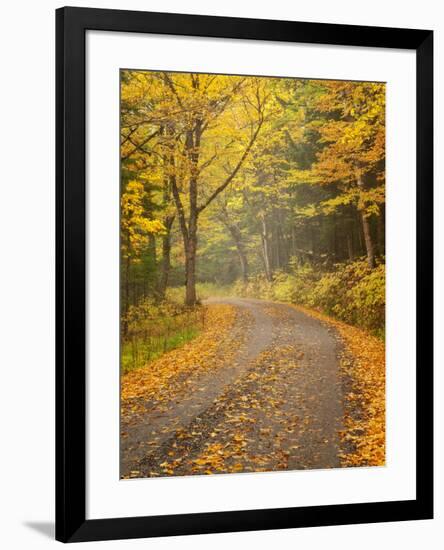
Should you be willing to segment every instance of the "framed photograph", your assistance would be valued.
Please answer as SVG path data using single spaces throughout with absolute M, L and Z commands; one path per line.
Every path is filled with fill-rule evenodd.
M 67 542 L 433 518 L 432 380 L 433 294 L 433 31 L 63 7 L 56 12 L 57 281 L 56 390 L 56 539 Z

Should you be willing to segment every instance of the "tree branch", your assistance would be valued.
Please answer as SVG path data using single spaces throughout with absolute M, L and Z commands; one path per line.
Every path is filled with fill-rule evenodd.
M 145 153 L 149 153 L 143 149 L 144 146 L 161 132 L 160 128 L 154 132 L 149 136 L 141 143 L 139 144 L 135 144 L 129 135 L 126 140 L 130 142 L 134 147 L 132 151 L 121 157 L 123 159 L 121 160 L 126 160 L 131 156 L 137 151 L 139 150 Z
M 173 82 L 168 74 L 164 72 L 163 74 L 165 83 L 166 83 L 175 97 L 180 107 L 183 109 L 183 104 L 173 83 Z
M 178 189 L 175 175 L 170 178 L 171 188 L 172 192 L 178 215 L 179 222 L 184 240 L 187 241 L 188 239 L 188 230 L 186 222 L 185 213 Z
M 248 155 L 258 135 L 263 123 L 263 117 L 261 117 L 259 123 L 244 152 L 237 164 L 231 173 L 224 181 L 221 185 L 216 188 L 214 192 L 210 195 L 204 203 L 198 207 L 197 211 L 200 213 L 227 187 L 234 178 L 238 172 Z

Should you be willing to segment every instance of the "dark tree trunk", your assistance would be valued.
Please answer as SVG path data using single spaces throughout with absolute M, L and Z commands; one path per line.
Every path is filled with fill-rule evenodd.
M 375 257 L 374 248 L 371 236 L 370 228 L 369 219 L 364 210 L 361 210 L 361 214 L 362 224 L 367 255 L 367 263 L 372 270 L 375 266 Z
M 235 244 L 239 259 L 241 268 L 241 274 L 243 282 L 246 283 L 248 280 L 248 261 L 244 246 L 242 240 L 242 236 L 240 230 L 237 225 L 231 223 L 225 220 L 225 224 L 229 231 Z
M 160 277 L 158 281 L 157 290 L 158 296 L 160 300 L 164 300 L 168 284 L 171 265 L 171 231 L 176 216 L 174 213 L 165 215 L 163 222 L 165 229 L 165 233 L 162 237 L 162 256 Z M 171 142 L 168 147 L 169 150 L 164 158 L 165 169 L 163 184 L 163 204 L 166 209 L 171 201 L 172 188 L 175 183 L 174 176 L 175 162 Z M 171 129 L 166 128 L 161 128 L 162 135 L 168 136 L 171 140 Z
M 361 208 L 360 211 L 361 218 L 363 231 L 366 250 L 367 256 L 367 263 L 372 270 L 375 266 L 375 255 L 373 242 L 372 240 L 369 220 L 369 216 L 365 213 L 365 208 Z M 359 176 L 357 182 L 359 188 L 363 190 L 364 184 L 361 176 Z
M 241 276 L 244 283 L 248 281 L 249 272 L 247 255 L 246 253 L 242 234 L 240 229 L 236 222 L 230 219 L 230 215 L 225 205 L 219 202 L 219 208 L 218 219 L 228 231 L 236 247 L 236 249 L 239 259 L 241 271 Z
M 151 257 L 153 261 L 154 266 L 155 266 L 157 261 L 156 246 L 156 239 L 154 234 L 149 234 L 148 237 L 148 250 Z
M 349 261 L 353 261 L 354 259 L 353 240 L 353 236 L 351 231 L 347 232 L 346 241 L 347 239 L 347 247 L 348 257 Z
M 186 289 L 185 304 L 191 307 L 197 303 L 196 288 L 196 263 L 197 241 L 197 226 L 199 213 L 197 202 L 197 194 L 198 176 L 197 167 L 199 160 L 200 146 L 202 134 L 202 120 L 196 118 L 194 129 L 187 132 L 186 141 L 186 148 L 188 157 L 191 163 L 191 173 L 189 181 L 189 214 L 187 236 L 184 235 L 185 255 Z M 196 85 L 198 88 L 198 82 L 196 81 Z
M 268 241 L 269 237 L 267 224 L 264 213 L 260 216 L 261 218 L 261 233 L 262 253 L 265 273 L 267 281 L 272 282 L 272 275 L 270 262 L 269 243 Z
M 355 230 L 356 222 L 355 217 L 355 213 L 353 210 L 349 210 L 348 215 L 345 221 L 344 228 L 346 239 L 346 253 L 348 260 L 352 262 L 355 258 L 356 253 L 355 250 L 355 241 L 356 243 Z
M 165 218 L 164 223 L 166 229 L 166 233 L 162 237 L 162 254 L 161 271 L 158 286 L 158 291 L 159 299 L 164 300 L 168 283 L 171 265 L 171 229 L 174 222 L 174 216 L 170 216 Z
M 310 223 L 310 229 L 311 249 L 311 253 L 308 257 L 311 264 L 313 265 L 314 263 L 314 258 L 315 258 L 317 254 L 316 239 L 315 231 L 313 223 Z
M 381 256 L 385 254 L 385 228 L 384 211 L 382 208 L 379 215 L 377 218 L 377 236 L 378 248 L 378 252 Z
M 288 268 L 288 266 L 290 255 L 290 239 L 288 235 L 284 232 L 283 228 L 285 227 L 286 223 L 281 211 L 278 211 L 278 221 L 276 230 L 277 232 L 278 243 L 279 247 L 278 246 L 279 251 L 278 256 L 279 260 L 279 264 L 281 268 Z
M 129 306 L 130 286 L 129 278 L 130 274 L 130 258 L 128 254 L 125 261 L 125 281 L 124 285 L 125 291 L 124 308 L 123 306 L 124 314 L 124 321 L 122 327 L 123 336 L 126 337 L 128 333 L 128 326 L 127 315 Z
M 297 252 L 296 239 L 296 229 L 294 225 L 292 225 L 291 230 L 291 255 L 296 256 Z
M 197 235 L 195 230 L 190 229 L 187 241 L 185 245 L 185 259 L 186 281 L 186 289 L 185 304 L 190 307 L 195 305 L 197 301 L 196 290 L 196 273 L 195 275 L 196 266 Z
M 173 175 L 171 179 L 172 192 L 176 206 L 184 245 L 185 261 L 185 270 L 186 278 L 185 285 L 186 289 L 185 298 L 185 304 L 191 307 L 197 303 L 196 288 L 196 261 L 197 239 L 197 227 L 199 211 L 197 204 L 197 165 L 199 158 L 199 153 L 202 125 L 201 121 L 196 121 L 195 129 L 187 132 L 185 146 L 192 166 L 191 175 L 189 181 L 189 209 L 188 224 L 186 219 L 185 212 L 180 197 L 175 176 Z
M 247 257 L 243 250 L 242 250 L 238 248 L 238 254 L 240 262 L 242 279 L 245 284 L 248 282 L 248 262 Z

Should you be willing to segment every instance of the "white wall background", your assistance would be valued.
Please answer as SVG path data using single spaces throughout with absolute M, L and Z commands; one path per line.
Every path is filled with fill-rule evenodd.
M 9 550 L 22 548 L 45 549 L 53 546 L 54 488 L 54 351 L 54 9 L 64 4 L 51 0 L 23 1 L 2 6 L 0 107 L 1 111 L 0 149 L 2 158 L 0 173 L 1 183 L 0 206 L 1 265 L 0 272 L 0 358 L 2 375 L 0 401 L 0 545 Z M 444 401 L 438 399 L 444 387 L 443 365 L 444 291 L 436 284 L 436 394 L 437 398 L 436 447 L 436 520 L 430 521 L 185 537 L 100 543 L 87 543 L 87 547 L 134 548 L 174 549 L 241 548 L 288 548 L 371 549 L 395 545 L 404 550 L 422 547 L 432 550 L 441 548 L 444 535 L 444 425 Z M 441 3 L 435 0 L 401 1 L 373 0 L 371 4 L 347 0 L 316 0 L 293 2 L 286 0 L 225 1 L 212 4 L 203 0 L 166 0 L 162 2 L 135 0 L 91 0 L 92 4 L 71 0 L 68 5 L 133 9 L 370 25 L 427 28 L 435 29 L 436 73 L 436 219 L 444 206 L 444 194 L 438 183 L 444 176 L 444 163 L 438 155 L 444 143 L 443 110 L 437 99 L 443 96 L 443 48 L 444 21 Z M 444 280 L 444 221 L 437 219 L 436 280 Z

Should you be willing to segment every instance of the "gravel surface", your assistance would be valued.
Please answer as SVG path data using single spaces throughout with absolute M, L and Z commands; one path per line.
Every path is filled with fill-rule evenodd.
M 159 416 L 148 402 L 144 413 L 135 424 L 121 420 L 125 436 L 121 443 L 121 476 L 125 478 L 173 475 L 302 469 L 318 469 L 339 467 L 339 432 L 342 428 L 343 406 L 342 385 L 339 365 L 340 341 L 332 328 L 286 304 L 250 299 L 226 298 L 206 300 L 206 304 L 223 303 L 236 307 L 236 321 L 229 334 L 220 342 L 219 356 L 226 359 L 218 368 L 201 376 L 199 372 L 184 382 L 184 390 L 179 398 L 171 400 Z

